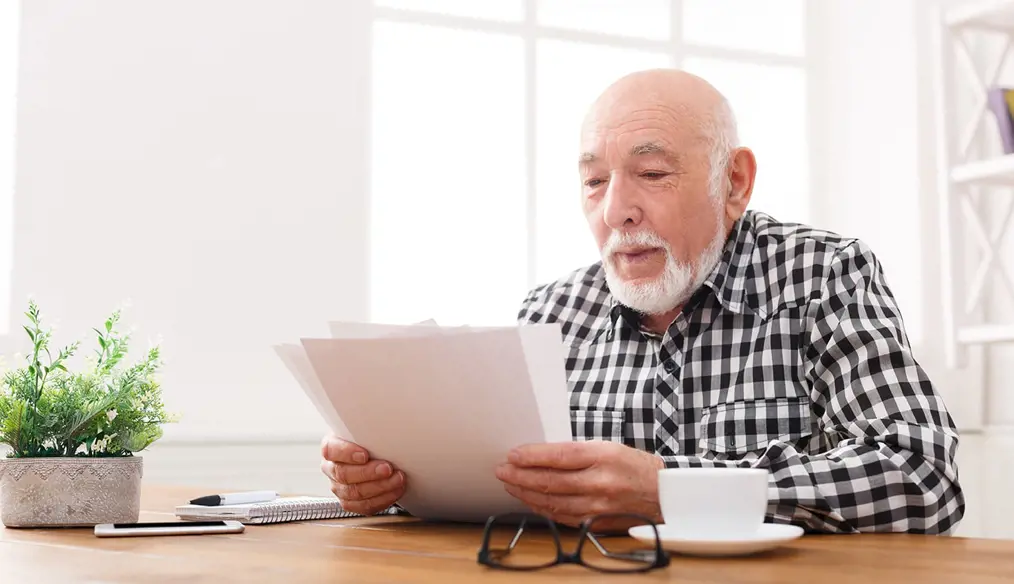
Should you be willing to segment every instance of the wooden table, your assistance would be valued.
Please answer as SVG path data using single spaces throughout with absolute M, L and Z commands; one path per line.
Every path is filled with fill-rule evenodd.
M 808 535 L 779 550 L 750 558 L 710 559 L 673 556 L 670 567 L 645 574 L 623 575 L 603 574 L 575 566 L 559 566 L 535 572 L 519 573 L 489 569 L 476 563 L 481 527 L 427 524 L 405 517 L 378 517 L 249 527 L 244 534 L 207 536 L 98 539 L 90 529 L 0 529 L 0 581 L 12 583 L 86 582 L 91 583 L 256 582 L 312 583 L 435 582 L 607 582 L 612 583 L 668 581 L 693 583 L 896 582 L 945 583 L 1014 582 L 1014 540 L 985 540 L 896 534 L 840 536 Z M 142 521 L 171 521 L 174 505 L 201 494 L 193 489 L 149 487 L 144 491 Z

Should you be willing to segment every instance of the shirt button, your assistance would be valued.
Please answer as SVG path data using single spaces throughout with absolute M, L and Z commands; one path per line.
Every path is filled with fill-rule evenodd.
M 612 330 L 608 330 L 610 331 L 607 331 L 606 338 L 607 341 L 612 341 L 614 336 L 614 334 Z
M 673 373 L 676 367 L 675 368 L 675 363 L 671 360 L 666 360 L 663 365 L 664 369 L 669 373 Z

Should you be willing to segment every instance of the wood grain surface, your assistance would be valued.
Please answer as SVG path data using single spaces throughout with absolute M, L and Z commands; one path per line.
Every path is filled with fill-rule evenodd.
M 669 567 L 645 574 L 603 574 L 577 566 L 559 566 L 533 572 L 508 572 L 480 566 L 476 560 L 482 533 L 481 526 L 425 523 L 405 517 L 379 517 L 256 526 L 248 526 L 244 534 L 103 539 L 95 537 L 91 529 L 0 529 L 0 581 L 15 583 L 83 582 L 90 583 L 142 583 L 146 584 L 224 582 L 343 583 L 457 582 L 610 583 L 669 581 L 688 583 L 897 582 L 944 583 L 1014 582 L 1014 540 L 988 540 L 897 534 L 879 534 L 839 536 L 807 535 L 775 551 L 745 558 L 713 559 L 673 556 Z M 173 521 L 172 509 L 177 505 L 203 493 L 193 489 L 147 486 L 144 491 L 141 521 Z M 570 550 L 577 544 L 569 531 L 564 543 Z M 552 546 L 545 537 L 537 545 Z

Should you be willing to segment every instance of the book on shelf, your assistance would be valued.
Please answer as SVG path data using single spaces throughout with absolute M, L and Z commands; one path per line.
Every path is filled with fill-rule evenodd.
M 1002 146 L 1004 154 L 1014 154 L 1014 116 L 1012 112 L 1014 108 L 1014 88 L 994 86 L 989 89 L 987 97 L 988 107 L 997 121 Z

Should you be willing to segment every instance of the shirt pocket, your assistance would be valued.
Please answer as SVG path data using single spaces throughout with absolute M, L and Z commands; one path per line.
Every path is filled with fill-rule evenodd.
M 698 446 L 703 455 L 717 459 L 732 459 L 755 458 L 773 441 L 785 443 L 805 452 L 813 432 L 812 421 L 808 400 L 804 398 L 769 398 L 719 404 L 702 410 L 701 431 Z
M 623 410 L 593 410 L 571 409 L 571 423 L 574 440 L 604 440 L 623 443 L 623 429 L 625 417 Z

